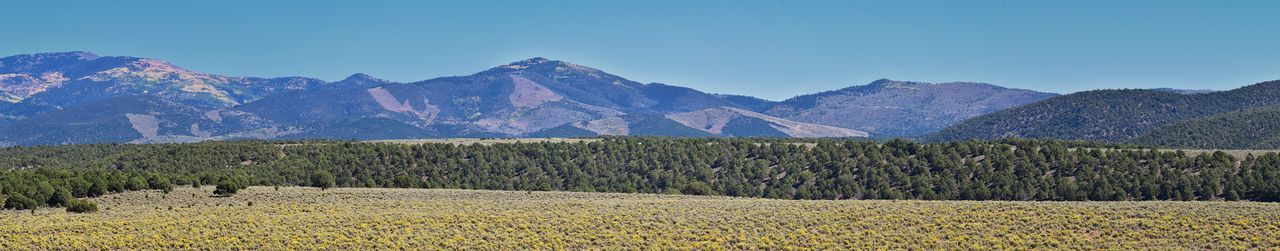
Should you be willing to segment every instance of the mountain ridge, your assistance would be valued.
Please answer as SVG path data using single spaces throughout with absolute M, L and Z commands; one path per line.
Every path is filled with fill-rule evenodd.
M 1280 104 L 1280 81 L 1266 81 L 1231 90 L 1194 94 L 1184 94 L 1159 90 L 1139 89 L 1113 89 L 1078 92 L 976 117 L 926 136 L 928 141 L 945 141 L 975 139 L 989 139 L 1013 137 L 1122 142 L 1138 136 L 1150 130 L 1181 121 L 1244 109 Z
M 636 82 L 595 68 L 547 58 L 535 57 L 493 67 L 469 75 L 440 77 L 400 84 L 358 72 L 334 82 L 304 77 L 235 77 L 191 71 L 160 60 L 122 56 L 101 56 L 88 52 L 26 54 L 0 58 L 0 79 L 0 97 L 16 102 L 0 102 L 0 145 L 20 145 L 100 142 L 93 139 L 34 137 L 14 133 L 39 121 L 45 125 L 78 123 L 69 114 L 81 114 L 106 104 L 150 107 L 147 114 L 131 112 L 102 114 L 114 122 L 100 125 L 114 128 L 105 142 L 153 142 L 243 138 L 296 138 L 300 137 L 385 139 L 401 137 L 521 137 L 544 136 L 620 135 L 748 137 L 859 137 L 876 136 L 858 128 L 817 120 L 802 121 L 768 111 L 788 101 L 771 101 L 748 96 L 706 93 L 692 88 L 669 84 Z M 921 83 L 885 80 L 874 83 L 888 89 Z M 847 109 L 836 104 L 823 109 Z M 66 135 L 90 135 L 82 131 Z
M 840 126 L 866 131 L 886 137 L 908 137 L 925 134 L 976 116 L 1056 96 L 1057 94 L 1038 92 L 1022 89 L 1008 88 L 985 83 L 963 82 L 930 83 L 880 79 L 865 85 L 857 85 L 830 91 L 798 96 L 775 103 L 759 112 L 798 121 Z

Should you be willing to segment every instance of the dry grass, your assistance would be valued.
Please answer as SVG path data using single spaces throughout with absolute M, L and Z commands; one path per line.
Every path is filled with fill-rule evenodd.
M 1191 158 L 1203 154 L 1212 154 L 1217 151 L 1221 151 L 1229 155 L 1238 160 L 1242 160 L 1250 155 L 1257 156 L 1264 155 L 1268 153 L 1280 153 L 1280 150 L 1227 150 L 1205 149 L 1157 149 L 1162 152 L 1172 152 L 1181 151 Z M 1106 148 L 1085 148 L 1086 150 L 1101 149 L 1104 151 L 1114 151 L 1118 149 Z M 1129 150 L 1141 150 L 1145 151 L 1145 149 L 1126 149 Z M 1075 148 L 1069 149 L 1073 151 L 1078 150 Z
M 1189 156 L 1196 156 L 1202 154 L 1212 154 L 1217 151 L 1221 151 L 1233 157 L 1238 160 L 1242 160 L 1250 155 L 1257 156 L 1264 155 L 1268 153 L 1275 153 L 1280 152 L 1280 150 L 1220 150 L 1198 149 L 1161 149 L 1161 151 L 1168 152 L 1172 152 L 1180 150 L 1187 154 Z
M 252 187 L 231 198 L 208 197 L 212 189 L 181 188 L 166 196 L 157 192 L 133 192 L 94 199 L 104 211 L 92 214 L 69 214 L 57 209 L 44 209 L 35 213 L 8 211 L 0 213 L 0 250 L 51 249 L 325 249 L 350 250 L 387 249 L 477 249 L 484 250 L 537 249 L 931 249 L 1265 249 L 1280 247 L 1280 204 L 1241 202 L 1020 202 L 916 201 L 799 201 L 713 197 L 590 193 L 390 189 L 334 189 L 288 188 Z

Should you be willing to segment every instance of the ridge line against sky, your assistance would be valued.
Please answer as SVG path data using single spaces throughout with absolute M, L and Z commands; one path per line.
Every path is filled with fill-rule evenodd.
M 305 76 L 335 81 L 357 72 L 402 83 L 470 73 L 537 56 L 593 67 L 639 82 L 658 82 L 718 93 L 749 95 L 774 100 L 868 83 L 881 78 L 926 82 L 983 82 L 1014 88 L 1060 93 L 1109 88 L 1169 88 L 1226 90 L 1280 77 L 1280 24 L 1269 17 L 1280 10 L 1280 1 L 701 1 L 537 1 L 439 2 L 405 1 L 354 2 L 293 0 L 189 2 L 165 1 L 41 1 L 0 3 L 0 8 L 15 10 L 0 16 L 0 56 L 83 50 L 106 56 L 137 56 L 164 60 L 195 71 L 237 76 Z

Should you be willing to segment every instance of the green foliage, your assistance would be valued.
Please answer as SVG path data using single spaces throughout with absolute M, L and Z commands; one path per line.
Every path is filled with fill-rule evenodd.
M 249 186 L 396 187 L 541 191 L 547 190 L 600 192 L 697 194 L 790 199 L 1050 200 L 1280 200 L 1280 155 L 1269 153 L 1240 159 L 1221 153 L 1194 155 L 1123 145 L 1067 141 L 1017 139 L 921 144 L 903 140 L 880 142 L 832 139 L 711 139 L 610 137 L 591 143 L 530 143 L 481 145 L 365 143 L 344 142 L 288 143 L 255 141 L 123 146 L 85 145 L 31 148 L 0 148 L 0 163 L 33 168 L 0 172 L 0 194 L 21 195 L 45 205 L 61 187 L 71 192 L 73 197 L 89 197 L 138 188 L 133 180 L 145 180 L 145 189 L 163 189 L 164 179 L 175 185 L 216 184 L 226 193 Z M 61 161 L 49 161 L 38 156 L 50 156 Z
M 138 176 L 133 176 L 128 179 L 125 185 L 125 189 L 132 191 L 145 189 L 150 188 L 145 178 Z
M 712 188 L 707 183 L 700 181 L 695 181 L 686 186 L 685 186 L 681 192 L 682 194 L 695 195 L 710 195 L 715 194 Z
M 47 205 L 52 206 L 67 206 L 74 198 L 69 189 L 63 187 L 55 188 L 55 191 L 49 198 L 46 203 Z
M 1133 139 L 1132 143 L 1164 146 L 1209 149 L 1280 149 L 1280 106 L 1269 106 L 1260 108 L 1236 111 L 1179 122 L 1153 130 Z
M 174 186 L 168 177 L 157 175 L 150 175 L 147 179 L 147 186 L 152 189 L 160 190 L 167 194 L 173 190 Z
M 66 211 L 74 213 L 87 213 L 99 211 L 98 210 L 97 204 L 90 201 L 86 200 L 75 199 L 77 200 L 71 200 L 67 206 Z
M 40 203 L 34 199 L 32 199 L 21 194 L 12 194 L 7 197 L 3 206 L 5 209 L 24 210 L 29 210 L 38 208 L 40 205 Z
M 231 179 L 224 179 L 217 183 L 215 190 L 213 193 L 218 196 L 231 196 L 238 192 L 242 188 L 240 184 Z
M 394 183 L 396 187 L 401 188 L 415 188 L 419 187 L 417 178 L 406 175 L 399 175 L 394 178 Z
M 332 188 L 336 186 L 336 179 L 334 175 L 330 172 L 321 170 L 314 173 L 311 179 L 312 186 L 324 189 Z
M 1126 141 L 1154 129 L 1177 122 L 1239 110 L 1280 104 L 1280 81 L 1270 81 L 1227 91 L 1199 94 L 1181 94 L 1164 91 L 1148 90 L 1104 90 L 1080 92 L 1048 99 L 1043 101 L 976 117 L 954 125 L 925 137 L 931 141 L 949 141 L 975 139 L 992 139 L 1008 137 L 1065 139 L 1072 140 L 1096 140 L 1114 142 Z

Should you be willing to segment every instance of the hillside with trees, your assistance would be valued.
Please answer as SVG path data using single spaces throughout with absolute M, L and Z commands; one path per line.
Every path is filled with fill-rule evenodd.
M 1155 90 L 1103 90 L 1074 93 L 1010 109 L 979 116 L 924 137 L 927 141 L 946 141 L 976 139 L 1022 138 L 1038 138 L 1072 140 L 1089 140 L 1121 142 L 1134 138 L 1159 127 L 1186 120 L 1245 109 L 1280 104 L 1280 81 L 1268 81 L 1228 91 L 1194 94 L 1184 94 Z
M 1280 148 L 1280 106 L 1268 106 L 1260 108 L 1247 109 L 1179 122 L 1153 130 L 1133 139 L 1132 143 L 1173 147 L 1212 149 L 1275 149 Z
M 529 143 L 480 145 L 368 143 L 348 142 L 214 142 L 186 144 L 123 145 L 109 144 L 44 147 L 17 147 L 0 149 L 0 165 L 9 171 L 0 172 L 0 193 L 14 201 L 54 205 L 54 194 L 90 197 L 124 191 L 194 185 L 224 185 L 231 188 L 258 185 L 339 187 L 378 187 L 690 194 L 795 199 L 1042 200 L 1239 200 L 1280 201 L 1280 155 L 1272 153 L 1238 159 L 1221 152 L 1191 156 L 1183 153 L 1080 142 L 1032 140 L 974 141 L 922 144 L 899 140 L 882 143 L 850 140 L 748 139 L 687 139 L 612 137 L 589 143 Z

